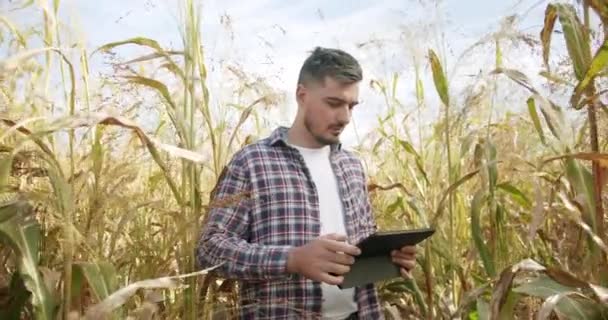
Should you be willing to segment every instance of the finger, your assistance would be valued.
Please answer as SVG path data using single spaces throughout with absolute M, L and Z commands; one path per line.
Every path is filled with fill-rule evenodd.
M 331 233 L 320 237 L 322 238 L 337 241 L 345 241 L 347 240 L 347 236 L 343 234 Z
M 320 276 L 319 278 L 321 278 L 319 280 L 330 285 L 338 285 L 342 283 L 344 279 L 344 277 L 343 276 L 335 275 L 331 275 L 327 273 L 323 272 Z
M 324 266 L 323 271 L 327 272 L 334 275 L 342 275 L 347 273 L 350 271 L 350 267 L 345 265 L 333 263 L 328 263 L 328 264 Z
M 328 252 L 328 260 L 331 262 L 343 265 L 350 265 L 354 264 L 355 259 L 351 256 L 346 254 Z
M 415 254 L 408 253 L 404 253 L 399 251 L 394 251 L 391 256 L 394 258 L 401 259 L 408 259 L 412 260 L 415 259 Z
M 402 277 L 408 279 L 412 279 L 413 277 L 410 271 L 407 270 L 403 268 L 400 268 L 400 273 Z
M 415 260 L 397 259 L 393 259 L 393 263 L 394 263 L 407 270 L 412 270 L 415 266 Z
M 356 256 L 360 254 L 361 253 L 359 248 L 345 242 L 341 242 L 332 240 L 327 240 L 326 243 L 326 248 L 331 251 L 336 252 L 341 252 L 352 256 Z
M 417 247 L 415 246 L 405 246 L 400 249 L 401 254 L 402 253 L 411 254 L 415 254 L 417 251 Z

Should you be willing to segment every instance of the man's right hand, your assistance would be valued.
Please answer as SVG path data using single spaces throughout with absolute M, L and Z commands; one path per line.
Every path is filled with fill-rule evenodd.
M 342 283 L 343 279 L 343 274 L 350 272 L 350 267 L 354 262 L 354 256 L 360 255 L 360 249 L 345 242 L 347 239 L 345 235 L 329 234 L 317 238 L 303 246 L 293 248 L 289 253 L 287 265 L 287 271 L 291 273 L 297 273 L 309 279 L 324 282 L 331 285 L 337 285 Z

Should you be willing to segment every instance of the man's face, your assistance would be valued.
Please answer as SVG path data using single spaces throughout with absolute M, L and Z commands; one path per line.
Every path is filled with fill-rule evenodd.
M 305 86 L 299 85 L 297 91 L 297 98 L 304 114 L 304 124 L 306 128 L 319 145 L 327 145 L 339 142 L 339 137 L 343 130 L 350 121 L 352 110 L 358 102 L 359 88 L 358 83 L 345 84 L 341 83 L 330 77 L 326 77 L 324 83 L 312 83 Z

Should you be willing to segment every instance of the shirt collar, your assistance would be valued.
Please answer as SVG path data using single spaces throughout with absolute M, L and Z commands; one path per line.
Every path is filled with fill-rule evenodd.
M 284 126 L 280 126 L 274 130 L 271 134 L 269 138 L 269 142 L 271 146 L 276 146 L 281 143 L 285 146 L 287 146 L 288 145 L 287 140 L 288 132 L 289 128 Z M 332 151 L 336 151 L 341 150 L 342 146 L 343 145 L 340 142 L 330 145 L 330 150 Z

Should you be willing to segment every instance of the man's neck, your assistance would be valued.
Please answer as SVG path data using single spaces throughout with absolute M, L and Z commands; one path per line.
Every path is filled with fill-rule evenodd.
M 325 147 L 316 141 L 305 128 L 294 123 L 292 127 L 288 131 L 287 138 L 289 143 L 300 147 L 313 149 Z

